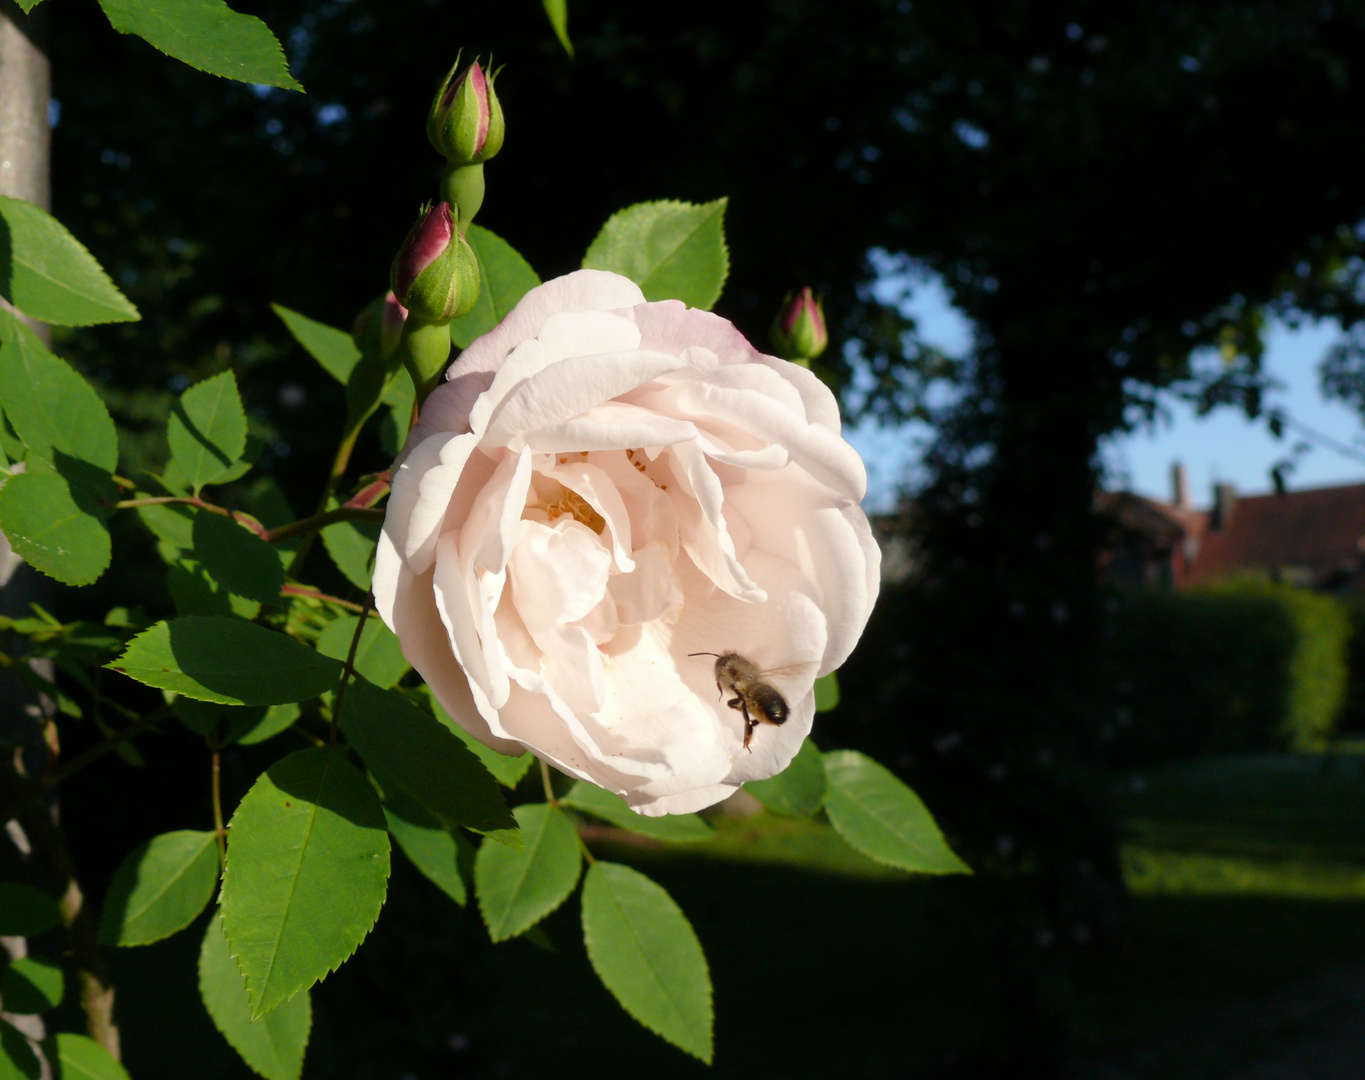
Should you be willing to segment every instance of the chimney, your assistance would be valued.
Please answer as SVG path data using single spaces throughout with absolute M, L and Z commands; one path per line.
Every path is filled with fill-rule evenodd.
M 1183 463 L 1179 461 L 1174 461 L 1171 466 L 1172 504 L 1179 510 L 1189 510 L 1193 509 L 1192 501 L 1190 497 L 1187 472 Z
M 1212 529 L 1221 530 L 1226 529 L 1230 523 L 1236 505 L 1237 497 L 1234 485 L 1230 483 L 1216 483 L 1214 487 L 1214 501 L 1210 525 Z

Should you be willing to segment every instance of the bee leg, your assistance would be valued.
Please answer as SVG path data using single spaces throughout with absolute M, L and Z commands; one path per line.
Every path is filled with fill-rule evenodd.
M 751 753 L 752 751 L 750 744 L 753 733 L 757 725 L 757 721 L 752 718 L 748 712 L 747 705 L 742 699 L 737 698 L 745 723 L 745 734 L 743 743 L 743 747 Z

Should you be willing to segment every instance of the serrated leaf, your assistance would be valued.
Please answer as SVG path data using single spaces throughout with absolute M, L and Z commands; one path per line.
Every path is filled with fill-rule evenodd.
M 474 340 L 495 327 L 527 292 L 541 283 L 540 278 L 526 260 L 507 242 L 489 230 L 477 225 L 470 225 L 467 238 L 476 255 L 480 273 L 480 288 L 475 307 L 465 315 L 452 321 L 450 325 L 451 335 L 455 345 L 464 349 Z
M 43 0 L 17 0 L 18 5 L 25 14 L 29 14 Z
M 714 830 L 696 814 L 669 815 L 658 817 L 648 817 L 635 813 L 622 798 L 593 784 L 581 780 L 576 782 L 567 794 L 560 800 L 562 804 L 597 817 L 621 828 L 642 835 L 674 842 L 695 842 L 709 840 L 714 836 Z
M 109 945 L 128 946 L 145 945 L 164 939 L 189 925 L 209 903 L 220 874 L 216 837 L 212 832 L 181 830 L 157 836 L 132 851 L 115 871 L 103 908 L 99 928 L 100 941 Z
M 36 1054 L 24 1035 L 7 1022 L 0 1020 L 0 1080 L 39 1080 L 42 1074 L 42 1067 Z
M 284 569 L 271 546 L 253 532 L 223 515 L 206 512 L 196 515 L 192 529 L 192 536 L 196 558 L 208 576 L 236 595 L 262 603 L 278 605 L 285 580 Z
M 312 1020 L 310 996 L 305 990 L 253 1022 L 245 981 L 232 957 L 219 917 L 209 921 L 199 956 L 198 981 L 201 998 L 215 1026 L 248 1066 L 267 1080 L 299 1080 Z
M 286 636 L 234 617 L 193 616 L 160 622 L 132 639 L 122 656 L 106 666 L 147 685 L 170 690 L 195 699 L 233 705 L 272 705 L 307 700 L 337 686 L 342 665 Z
M 567 0 L 542 0 L 544 9 L 557 38 L 571 59 L 574 55 L 574 50 L 568 35 L 567 18 Z
M 99 0 L 115 31 L 139 36 L 160 51 L 196 69 L 233 80 L 302 91 L 302 86 L 289 75 L 282 47 L 262 20 L 235 12 L 221 0 Z
M 137 308 L 120 292 L 93 256 L 61 223 L 35 204 L 0 194 L 0 294 L 22 312 L 39 321 L 63 326 L 83 326 L 140 319 Z
M 259 602 L 241 597 L 229 592 L 209 576 L 202 566 L 191 559 L 182 559 L 167 569 L 167 586 L 178 614 L 182 616 L 202 615 L 217 616 L 234 616 L 248 620 L 254 619 L 260 610 Z
M 817 812 L 823 803 L 826 791 L 826 780 L 824 759 L 812 741 L 807 739 L 786 769 L 775 776 L 763 781 L 750 781 L 743 788 L 773 812 L 790 816 L 809 816 Z
M 68 585 L 79 586 L 91 584 L 101 576 L 111 560 L 111 543 L 108 530 L 86 491 L 75 491 L 65 478 L 56 474 L 32 471 L 9 478 L 0 488 L 0 527 L 16 553 L 37 570 Z
M 479 759 L 487 770 L 505 787 L 513 790 L 536 760 L 529 751 L 518 755 L 505 755 L 496 751 L 477 740 L 448 715 L 427 686 L 423 688 L 433 714 L 440 723 L 459 738 Z
M 558 908 L 577 885 L 582 858 L 580 844 L 572 822 L 562 813 L 545 803 L 520 805 L 514 812 L 526 847 L 519 853 L 503 845 L 482 843 L 475 861 L 474 876 L 480 911 L 494 943 L 518 936 Z
M 936 823 L 918 796 L 885 767 L 854 750 L 831 751 L 823 756 L 828 784 L 824 805 L 832 825 L 852 847 L 876 861 L 911 871 L 935 874 L 972 872 L 948 847 Z
M 56 926 L 59 921 L 59 912 L 56 902 L 51 896 L 39 889 L 19 883 L 0 883 L 0 936 L 32 937 Z
M 329 526 L 321 530 L 321 537 L 326 550 L 336 566 L 347 579 L 360 590 L 368 592 L 371 586 L 374 553 L 380 530 L 377 524 L 343 521 Z
M 312 319 L 277 303 L 272 303 L 271 308 L 283 322 L 298 344 L 331 375 L 342 384 L 346 384 L 361 355 L 349 333 Z
M 14 1014 L 40 1014 L 55 1008 L 61 1003 L 64 992 L 64 977 L 60 965 L 29 956 L 13 960 L 0 977 L 0 996 L 6 1012 Z
M 722 221 L 727 202 L 724 198 L 701 205 L 675 201 L 637 203 L 611 216 L 591 244 L 583 260 L 583 267 L 615 272 L 636 281 L 648 301 L 678 299 L 691 306 L 709 310 L 718 299 L 728 273 L 729 261 Z
M 368 618 L 356 651 L 354 669 L 377 687 L 388 689 L 395 685 L 410 668 L 397 637 L 378 618 Z M 318 652 L 344 662 L 358 623 L 357 616 L 345 615 L 336 619 L 324 629 L 317 642 Z
M 246 448 L 247 420 L 233 374 L 226 371 L 197 383 L 184 392 L 173 408 L 168 423 L 167 436 L 171 452 L 166 468 L 167 481 L 198 492 L 204 485 L 217 482 L 230 471 Z
M 685 915 L 664 889 L 639 872 L 622 865 L 599 861 L 590 867 L 585 879 L 582 900 L 582 920 L 588 957 L 599 978 L 627 1012 L 649 1030 L 708 1064 L 712 1058 L 712 988 L 705 955 Z
M 304 749 L 279 760 L 254 783 L 230 822 L 221 904 L 222 929 L 246 982 L 253 1020 L 320 980 L 349 957 L 372 928 L 385 898 L 389 867 L 389 843 L 379 797 L 364 776 L 337 749 Z
M 384 808 L 389 831 L 413 865 L 429 880 L 461 907 L 467 903 L 467 888 L 462 867 L 472 867 L 474 849 L 460 832 L 448 829 L 412 799 L 397 791 L 386 794 Z
M 465 746 L 433 718 L 394 692 L 379 689 L 362 677 L 356 677 L 348 690 L 338 721 L 349 742 L 382 778 L 391 780 L 445 824 L 484 830 L 514 828 L 514 821 L 496 781 Z
M 817 713 L 829 711 L 837 707 L 840 700 L 839 687 L 836 672 L 831 672 L 826 675 L 817 679 L 814 684 L 815 704 Z
M 116 466 L 118 455 L 117 433 L 109 413 L 91 385 L 68 364 L 51 353 L 21 319 L 0 308 L 0 399 L 5 405 L 5 416 L 29 451 L 56 468 L 69 479 L 96 489 L 101 489 Z M 94 472 L 86 475 L 75 466 L 82 462 Z

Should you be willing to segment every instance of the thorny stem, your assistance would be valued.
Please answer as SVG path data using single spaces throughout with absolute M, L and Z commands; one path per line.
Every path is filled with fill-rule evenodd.
M 173 712 L 170 706 L 161 706 L 132 723 L 127 727 L 86 750 L 61 767 L 50 772 L 42 779 L 40 787 L 44 789 L 54 786 L 99 759 L 122 743 L 134 737 L 153 725 L 169 717 Z
M 547 801 L 551 806 L 557 805 L 558 800 L 554 793 L 551 776 L 548 764 L 542 759 L 538 759 L 540 768 L 543 786 L 546 795 Z
M 367 618 L 373 603 L 373 593 L 367 593 L 363 608 L 351 641 L 339 685 L 333 705 L 331 725 L 329 733 L 328 746 L 335 746 L 340 713 L 349 679 L 354 672 L 353 666 L 359 642 L 367 622 Z
M 86 902 L 61 833 L 55 826 L 36 786 L 17 769 L 16 762 L 0 763 L 0 806 L 5 817 L 17 820 L 27 838 L 34 863 L 47 879 L 52 895 L 57 896 L 61 921 L 65 931 L 79 987 L 79 994 L 89 1036 L 116 1060 L 120 1059 L 119 1032 L 113 1018 L 114 989 L 97 939 L 94 914 Z
M 220 767 L 220 750 L 215 746 L 212 751 L 211 783 L 212 797 L 212 806 L 216 838 L 220 857 L 220 871 L 225 865 L 226 854 L 225 847 L 226 831 L 224 825 L 221 798 Z
M 345 505 L 335 509 L 303 519 L 261 533 L 262 539 L 272 543 L 298 535 L 313 534 L 329 525 L 343 521 L 359 521 L 383 524 L 384 511 Z
M 268 530 L 258 521 L 249 515 L 228 510 L 197 497 L 156 496 L 118 501 L 114 504 L 113 509 L 126 509 L 155 505 L 187 505 L 228 517 L 252 530 L 262 539 L 271 543 L 301 535 L 311 535 L 332 524 L 342 521 L 363 521 L 380 524 L 384 519 L 383 511 L 371 509 L 367 506 L 349 504 Z M 367 488 L 361 495 L 368 495 L 371 490 Z M 386 482 L 379 494 L 388 489 Z
M 364 610 L 361 604 L 333 596 L 314 589 L 297 585 L 287 584 L 280 589 L 283 595 L 306 597 L 320 600 L 356 612 L 360 612 Z M 378 613 L 371 610 L 370 615 L 378 618 Z

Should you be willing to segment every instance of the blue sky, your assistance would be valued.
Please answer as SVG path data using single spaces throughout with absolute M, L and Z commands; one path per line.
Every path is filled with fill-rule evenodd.
M 1283 441 L 1272 438 L 1263 420 L 1252 422 L 1233 409 L 1222 409 L 1200 419 L 1189 406 L 1170 397 L 1154 424 L 1107 442 L 1101 451 L 1111 487 L 1125 486 L 1151 496 L 1169 499 L 1171 467 L 1176 460 L 1185 463 L 1195 503 L 1207 505 L 1214 482 L 1231 482 L 1244 494 L 1271 491 L 1270 468 L 1286 457 L 1299 438 L 1290 432 Z M 1264 368 L 1278 383 L 1263 398 L 1267 409 L 1279 407 L 1298 422 L 1338 442 L 1355 447 L 1360 457 L 1354 458 L 1318 444 L 1300 456 L 1288 482 L 1291 489 L 1365 482 L 1365 422 L 1351 407 L 1325 400 L 1319 391 L 1317 369 L 1321 357 L 1340 334 L 1336 323 L 1323 322 L 1294 329 L 1275 323 L 1267 333 Z M 883 431 L 874 424 L 850 425 L 845 433 L 869 466 L 869 493 L 864 505 L 872 512 L 887 511 L 893 504 L 897 484 L 908 478 L 911 485 L 929 429 L 921 424 Z M 906 279 L 879 282 L 878 291 L 887 299 L 901 295 L 901 308 L 916 319 L 925 340 L 952 354 L 962 354 L 970 345 L 970 324 L 952 307 L 941 284 L 935 278 Z

